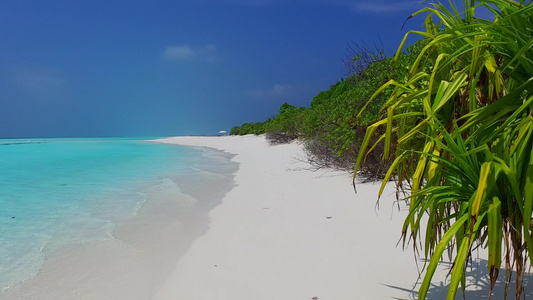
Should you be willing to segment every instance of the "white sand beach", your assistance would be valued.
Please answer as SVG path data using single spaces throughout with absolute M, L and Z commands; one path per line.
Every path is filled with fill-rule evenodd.
M 411 245 L 404 251 L 398 243 L 406 211 L 404 202 L 397 203 L 393 183 L 387 185 L 378 210 L 376 203 L 380 183 L 358 183 L 356 194 L 353 189 L 351 175 L 345 172 L 324 169 L 315 170 L 306 162 L 302 145 L 298 142 L 270 146 L 263 136 L 227 136 L 223 137 L 177 137 L 158 140 L 152 142 L 215 148 L 227 152 L 239 166 L 234 176 L 235 184 L 217 184 L 201 181 L 206 185 L 194 194 L 218 198 L 215 205 L 197 213 L 189 224 L 180 222 L 175 217 L 181 210 L 175 198 L 180 194 L 171 187 L 158 190 L 152 201 L 146 203 L 132 222 L 120 225 L 115 231 L 116 239 L 86 244 L 81 247 L 58 252 L 49 258 L 39 275 L 25 282 L 6 295 L 5 299 L 67 299 L 204 300 L 236 300 L 307 299 L 330 300 L 359 299 L 417 299 L 418 263 L 422 267 L 422 261 L 414 255 Z M 477 249 L 467 272 L 467 299 L 486 299 L 489 294 L 485 255 Z M 442 263 L 437 271 L 426 299 L 434 300 L 445 299 L 447 291 L 446 277 L 450 263 Z M 493 299 L 503 299 L 503 269 Z M 533 296 L 531 286 L 527 284 L 525 296 Z M 463 299 L 460 292 L 455 299 Z
M 412 288 L 418 275 L 412 250 L 403 251 L 396 245 L 400 237 L 404 212 L 398 211 L 392 185 L 387 187 L 379 210 L 375 207 L 380 183 L 358 184 L 356 195 L 351 184 L 351 176 L 344 172 L 325 170 L 312 171 L 308 164 L 298 160 L 304 155 L 299 143 L 269 146 L 264 137 L 248 136 L 231 136 L 227 137 L 180 137 L 164 139 L 157 142 L 210 147 L 236 154 L 234 160 L 241 164 L 235 178 L 237 186 L 225 195 L 221 205 L 211 211 L 208 232 L 196 240 L 189 249 L 175 264 L 174 272 L 154 298 L 158 300 L 183 299 L 227 300 L 270 299 L 367 299 L 413 299 Z
M 235 154 L 234 160 L 241 164 L 235 178 L 237 186 L 227 193 L 221 204 L 210 212 L 209 228 L 206 234 L 196 239 L 186 253 L 176 263 L 172 275 L 155 294 L 155 300 L 185 299 L 190 300 L 235 300 L 308 299 L 331 300 L 358 299 L 417 299 L 418 268 L 422 268 L 423 261 L 414 255 L 411 243 L 404 251 L 398 243 L 407 207 L 405 203 L 396 201 L 394 183 L 388 183 L 377 209 L 376 202 L 381 182 L 357 183 L 357 194 L 353 190 L 351 176 L 346 172 L 327 170 L 313 171 L 311 166 L 302 159 L 304 155 L 303 146 L 297 142 L 289 144 L 269 146 L 263 136 L 230 136 L 226 137 L 178 137 L 159 140 L 164 143 L 209 147 Z M 487 299 L 489 292 L 486 253 L 483 249 L 476 249 L 466 272 L 466 299 Z M 436 300 L 445 299 L 448 289 L 446 281 L 451 265 L 445 258 L 437 269 L 426 299 Z M 505 272 L 502 268 L 493 293 L 493 299 L 503 299 Z M 526 274 L 526 297 L 533 296 L 530 274 Z M 514 282 L 509 289 L 509 299 L 514 297 Z M 464 299 L 459 291 L 455 299 Z

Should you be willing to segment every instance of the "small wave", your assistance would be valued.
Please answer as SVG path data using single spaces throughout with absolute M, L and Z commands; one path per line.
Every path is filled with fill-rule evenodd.
M 43 144 L 48 142 L 38 141 L 16 141 L 4 142 L 0 141 L 0 146 L 20 145 L 31 144 Z
M 148 197 L 146 193 L 142 192 L 137 192 L 135 193 L 139 196 L 139 200 L 137 200 L 137 201 L 134 208 L 133 209 L 133 215 L 136 216 L 138 212 L 142 207 L 146 201 Z

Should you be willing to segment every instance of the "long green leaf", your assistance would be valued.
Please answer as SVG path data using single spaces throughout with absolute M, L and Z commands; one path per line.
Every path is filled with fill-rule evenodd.
M 431 281 L 443 253 L 446 249 L 449 243 L 453 238 L 457 232 L 464 224 L 470 216 L 468 215 L 464 215 L 456 221 L 442 237 L 440 241 L 437 246 L 428 266 L 422 283 L 419 289 L 418 299 L 424 300 L 429 289 Z
M 446 299 L 449 300 L 454 300 L 460 282 L 464 277 L 464 269 L 467 258 L 470 251 L 472 240 L 467 236 L 462 239 L 462 240 L 455 258 L 448 292 Z
M 491 292 L 495 285 L 501 264 L 501 258 L 502 236 L 502 228 L 501 203 L 498 197 L 494 197 L 492 202 L 489 206 L 488 213 L 488 222 L 487 220 L 488 228 L 488 268 L 491 284 L 490 288 Z

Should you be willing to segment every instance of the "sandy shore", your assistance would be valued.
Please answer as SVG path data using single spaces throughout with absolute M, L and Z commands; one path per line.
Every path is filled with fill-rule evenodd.
M 309 165 L 301 160 L 304 155 L 301 145 L 297 143 L 269 146 L 263 137 L 247 136 L 231 137 L 179 137 L 160 140 L 165 143 L 210 147 L 236 154 L 233 159 L 241 165 L 235 177 L 237 186 L 226 194 L 221 204 L 211 211 L 209 228 L 206 234 L 196 239 L 186 253 L 176 262 L 171 276 L 156 293 L 154 300 L 184 299 L 189 300 L 309 299 L 330 300 L 357 299 L 417 299 L 418 266 L 422 267 L 423 261 L 414 255 L 411 245 L 404 251 L 398 244 L 406 211 L 406 204 L 396 202 L 393 184 L 388 184 L 377 210 L 376 206 L 377 194 L 381 183 L 358 183 L 356 195 L 351 184 L 351 176 L 344 172 L 326 170 L 312 171 Z M 467 299 L 487 299 L 489 288 L 486 254 L 483 250 L 475 250 L 467 271 L 465 295 Z M 435 274 L 426 299 L 435 300 L 445 299 L 448 289 L 446 281 L 450 266 L 450 262 L 442 261 Z M 505 271 L 502 269 L 492 299 L 503 299 Z M 533 296 L 531 275 L 526 274 L 526 297 Z M 509 299 L 514 297 L 514 286 L 509 289 Z M 460 291 L 455 299 L 463 299 Z
M 155 187 L 154 193 L 131 223 L 125 223 L 115 229 L 115 239 L 89 244 L 49 257 L 41 273 L 17 288 L 3 299 L 100 299 L 179 300 L 237 300 L 308 299 L 331 300 L 358 299 L 416 299 L 417 263 L 423 265 L 410 248 L 404 251 L 397 244 L 406 212 L 403 203 L 397 204 L 392 184 L 387 187 L 377 210 L 376 203 L 380 183 L 359 183 L 355 194 L 351 184 L 351 176 L 344 172 L 325 170 L 313 171 L 303 159 L 302 146 L 298 143 L 270 146 L 263 137 L 250 136 L 226 137 L 181 137 L 162 139 L 155 142 L 214 148 L 228 153 L 216 152 L 238 163 L 238 169 L 234 175 L 235 165 L 225 180 L 189 179 L 203 183 L 196 190 L 180 191 L 173 184 Z M 467 299 L 487 299 L 488 290 L 485 254 L 476 250 L 473 264 L 467 270 Z M 450 264 L 444 261 L 437 270 L 427 300 L 445 299 L 447 293 L 446 278 Z M 181 192 L 206 200 L 209 205 L 183 215 L 183 196 Z M 503 275 L 501 275 L 493 299 L 503 299 Z M 527 285 L 526 296 L 533 296 L 532 287 Z M 463 299 L 459 292 L 456 299 Z
M 54 241 L 45 245 L 41 250 L 46 258 L 37 275 L 30 274 L 26 280 L 15 286 L 0 292 L 0 299 L 19 300 L 33 299 L 40 300 L 145 300 L 152 299 L 154 294 L 172 273 L 174 269 L 173 263 L 179 259 L 197 237 L 206 233 L 209 225 L 209 211 L 220 204 L 225 194 L 234 187 L 233 176 L 240 165 L 230 161 L 233 155 L 219 151 L 207 151 L 201 150 L 191 157 L 188 165 L 194 169 L 179 173 L 161 174 L 158 179 L 148 182 L 141 182 L 131 188 L 145 200 L 136 212 L 132 215 L 132 208 L 116 206 L 116 211 L 94 210 L 92 217 L 97 216 L 103 223 L 90 223 L 94 237 L 72 242 Z M 74 225 L 73 232 L 77 231 Z
M 233 300 L 264 299 L 362 299 L 412 299 L 414 295 L 411 290 L 418 275 L 412 251 L 402 251 L 396 244 L 400 236 L 404 212 L 398 211 L 392 186 L 387 188 L 379 210 L 375 208 L 378 183 L 360 184 L 356 195 L 351 185 L 351 177 L 348 173 L 322 170 L 313 172 L 306 163 L 296 158 L 303 155 L 301 145 L 296 144 L 269 146 L 263 137 L 246 136 L 242 137 L 179 137 L 160 140 L 165 143 L 210 147 L 236 154 L 234 160 L 241 164 L 235 178 L 237 186 L 227 194 L 220 205 L 210 212 L 210 230 L 195 241 L 191 247 L 175 264 L 174 272 L 156 295 L 156 300 L 185 299 L 229 299 Z

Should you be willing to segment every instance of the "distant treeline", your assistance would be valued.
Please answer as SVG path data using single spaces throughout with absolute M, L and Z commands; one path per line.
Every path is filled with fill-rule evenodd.
M 423 41 L 418 41 L 401 54 L 396 62 L 392 57 L 385 56 L 383 52 L 356 45 L 350 48 L 349 59 L 345 63 L 351 75 L 331 86 L 329 90 L 321 92 L 313 98 L 308 107 L 296 107 L 286 102 L 281 105 L 279 113 L 263 122 L 247 123 L 232 128 L 230 135 L 265 134 L 271 143 L 282 143 L 297 139 L 304 140 L 309 159 L 319 167 L 333 167 L 352 170 L 356 160 L 359 147 L 364 137 L 367 126 L 380 119 L 380 108 L 389 96 L 391 91 L 380 93 L 366 108 L 361 116 L 357 116 L 366 103 L 383 84 L 392 79 L 399 80 L 407 76 L 409 70 L 408 66 L 412 65 L 423 46 Z M 367 158 L 366 173 L 373 176 L 378 176 L 387 170 L 388 162 L 382 162 L 379 151 L 375 151 Z
M 425 261 L 420 271 L 417 298 L 421 300 L 435 294 L 433 277 L 444 257 L 451 262 L 447 284 L 447 299 L 455 299 L 458 292 L 468 299 L 467 288 L 491 296 L 496 286 L 500 286 L 499 300 L 514 292 L 516 299 L 527 298 L 531 290 L 530 274 L 533 255 L 533 0 L 480 0 L 462 2 L 462 8 L 449 0 L 445 5 L 435 0 L 410 16 L 425 15 L 422 30 L 409 32 L 424 39 L 393 60 L 356 46 L 353 74 L 312 99 L 309 108 L 297 108 L 284 103 L 278 115 L 262 123 L 234 128 L 233 133 L 264 133 L 274 142 L 299 138 L 305 141 L 309 161 L 319 166 L 339 165 L 351 167 L 358 151 L 354 171 L 358 176 L 360 170 L 379 175 L 387 169 L 378 196 L 382 195 L 388 179 L 395 179 L 397 199 L 403 198 L 409 205 L 401 230 L 403 249 L 412 245 L 415 255 Z M 484 281 L 465 283 L 470 271 L 479 264 L 474 259 L 479 248 L 486 248 Z M 383 166 L 381 156 L 389 160 L 390 166 Z M 514 289 L 508 289 L 513 281 Z M 394 160 L 388 156 L 394 153 Z

